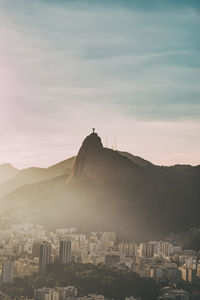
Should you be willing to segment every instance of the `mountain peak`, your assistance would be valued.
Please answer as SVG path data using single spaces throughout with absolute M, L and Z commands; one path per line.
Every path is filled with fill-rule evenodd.
M 84 150 L 91 151 L 89 150 L 95 151 L 93 150 L 102 151 L 103 147 L 101 140 L 101 139 L 98 135 L 98 134 L 94 132 L 92 133 L 86 137 L 79 152 L 85 148 L 88 148 Z
M 1 168 L 15 168 L 10 164 L 12 163 L 3 163 L 5 164 L 1 164 L 0 167 Z
M 5 164 L 0 165 L 0 183 L 4 183 L 3 182 L 8 180 L 15 176 L 19 171 L 19 170 L 15 168 L 9 163 L 5 163 Z
M 98 135 L 98 134 L 93 131 L 93 133 L 92 133 L 85 138 L 80 149 L 77 157 L 72 171 L 69 179 L 70 181 L 74 179 L 85 179 L 89 177 L 95 173 L 96 174 L 98 167 L 99 164 L 102 159 L 103 153 L 103 149 L 104 149 L 102 144 L 101 139 Z

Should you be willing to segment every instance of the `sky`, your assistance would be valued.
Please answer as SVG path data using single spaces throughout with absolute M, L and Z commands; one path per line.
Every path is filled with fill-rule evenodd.
M 116 136 L 117 150 L 123 150 L 142 157 L 158 165 L 189 164 L 196 165 L 200 164 L 200 18 L 200 1 L 172 0 L 130 0 L 108 0 L 104 1 L 88 0 L 77 1 L 59 0 L 0 0 L 0 164 L 9 163 L 20 169 L 32 166 L 46 167 L 77 154 L 83 140 L 95 127 L 104 144 L 107 136 L 108 147 L 112 147 Z

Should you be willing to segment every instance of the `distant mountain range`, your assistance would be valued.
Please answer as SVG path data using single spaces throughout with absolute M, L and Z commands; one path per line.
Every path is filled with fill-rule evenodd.
M 19 171 L 18 169 L 14 168 L 11 164 L 7 163 L 7 164 L 0 165 L 0 184 L 12 178 L 17 175 L 17 174 Z
M 25 169 L 19 170 L 15 169 L 10 165 L 9 171 L 10 171 L 9 175 L 8 180 L 1 183 L 0 186 L 0 198 L 23 186 L 34 183 L 53 178 L 62 175 L 69 175 L 75 161 L 75 157 L 71 157 L 71 158 L 65 160 L 55 165 L 48 167 L 50 168 L 45 168 L 33 167 Z M 2 165 L 1 167 L 0 165 L 0 172 L 2 167 L 6 165 Z M 12 170 L 16 170 L 15 172 Z
M 157 166 L 139 157 L 126 152 L 119 152 L 103 147 L 101 140 L 96 133 L 91 133 L 84 141 L 79 151 L 78 155 L 46 169 L 36 168 L 30 168 L 18 172 L 0 185 L 0 197 L 1 211 L 0 215 L 2 222 L 37 222 L 53 228 L 61 226 L 76 226 L 83 229 L 96 230 L 116 230 L 119 235 L 129 239 L 159 237 L 167 233 L 184 230 L 190 226 L 199 224 L 200 202 L 200 166 L 178 165 L 170 167 L 163 167 Z

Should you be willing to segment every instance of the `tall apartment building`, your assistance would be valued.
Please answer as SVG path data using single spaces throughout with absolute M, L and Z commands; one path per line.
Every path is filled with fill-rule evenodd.
M 40 251 L 41 240 L 37 239 L 35 239 L 33 240 L 32 249 L 32 257 L 35 258 L 33 257 L 38 257 L 39 259 Z
M 71 260 L 71 241 L 69 240 L 62 240 L 60 241 L 59 256 L 59 261 L 61 264 L 65 264 L 70 262 Z
M 128 256 L 132 256 L 130 255 L 136 256 L 137 254 L 137 244 L 134 242 L 120 242 L 119 245 L 119 251 L 124 254 Z
M 10 260 L 5 260 L 4 262 L 3 260 L 2 267 L 2 282 L 6 284 L 12 284 L 14 280 L 14 262 Z
M 47 267 L 51 262 L 51 246 L 48 242 L 44 242 L 40 245 L 40 249 L 39 264 L 39 269 L 41 272 L 45 272 Z
M 140 246 L 140 257 L 152 258 L 154 255 L 155 254 L 157 253 L 157 245 L 153 243 L 141 243 Z
M 161 245 L 161 254 L 162 252 L 163 256 L 168 257 L 172 254 L 172 251 L 173 247 L 171 243 L 167 242 L 163 242 Z

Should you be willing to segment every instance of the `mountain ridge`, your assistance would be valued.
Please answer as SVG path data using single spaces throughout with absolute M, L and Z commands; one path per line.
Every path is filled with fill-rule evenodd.
M 103 147 L 100 139 L 96 133 L 86 137 L 80 149 L 73 167 L 69 175 L 65 175 L 22 187 L 1 198 L 2 212 L 0 216 L 9 215 L 9 223 L 20 219 L 42 223 L 48 226 L 76 226 L 80 228 L 86 227 L 92 230 L 112 230 L 127 238 L 131 238 L 144 236 L 152 237 L 164 235 L 172 231 L 178 232 L 183 230 L 191 224 L 199 224 L 199 216 L 200 206 L 199 202 L 200 190 L 200 167 L 185 166 L 181 167 L 174 166 L 170 167 L 156 166 L 145 160 L 136 158 L 130 154 L 126 157 L 118 152 Z M 8 203 L 14 203 L 14 210 Z
M 71 173 L 70 172 L 75 160 L 75 159 L 74 155 L 73 157 L 67 159 L 63 161 L 51 166 L 47 168 L 31 167 L 24 169 L 20 170 L 15 176 L 6 181 L 1 184 L 0 185 L 0 198 L 20 187 L 23 186 L 48 179 L 62 175 L 66 173 Z

